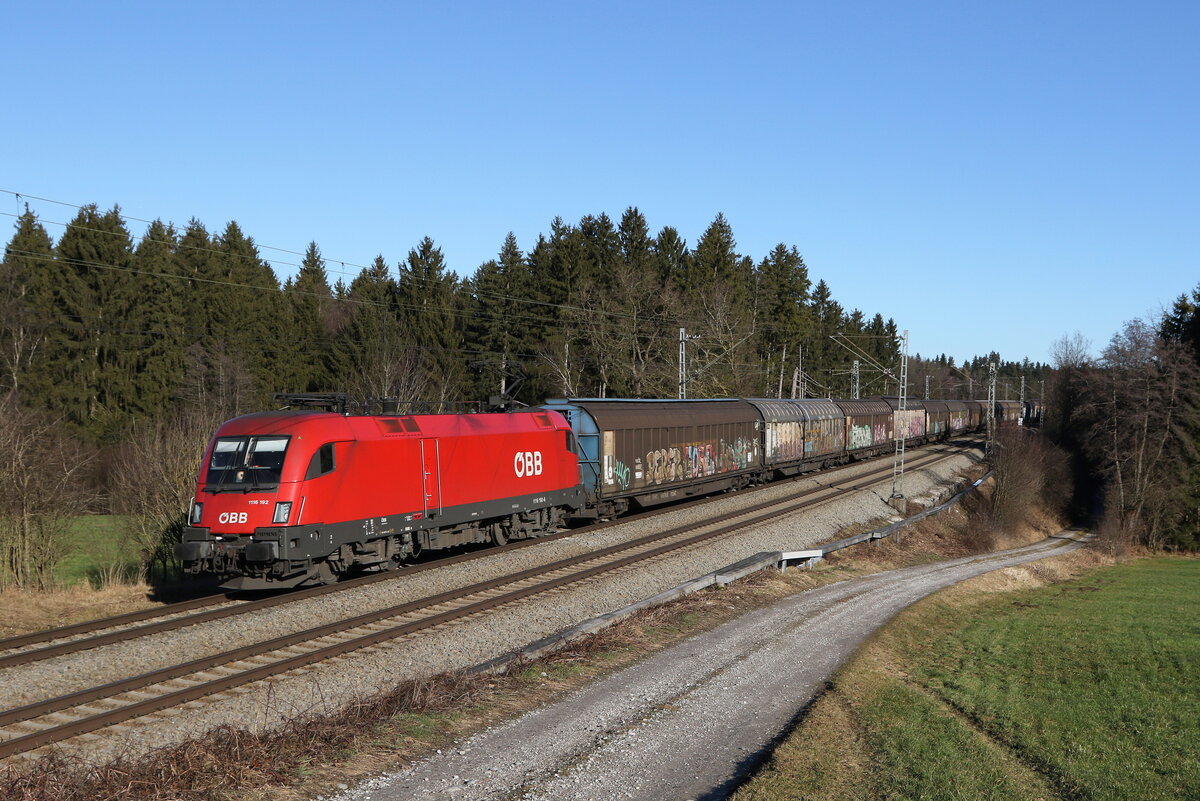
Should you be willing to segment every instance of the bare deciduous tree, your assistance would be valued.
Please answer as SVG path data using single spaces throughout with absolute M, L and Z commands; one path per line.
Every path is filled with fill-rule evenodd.
M 578 333 L 571 320 L 567 318 L 559 332 L 537 345 L 535 353 L 540 362 L 548 368 L 550 375 L 550 384 L 558 394 L 564 397 L 578 397 L 581 378 L 580 358 L 572 353 L 572 343 L 576 341 Z
M 96 498 L 96 493 L 87 486 L 87 473 L 96 455 L 64 433 L 61 420 L 44 417 L 21 407 L 14 392 L 0 398 L 0 418 L 5 422 L 0 428 L 0 550 L 3 554 L 3 563 L 0 567 L 0 586 L 14 585 L 24 589 L 48 589 L 54 584 L 53 569 L 63 555 L 68 527 Z
M 432 396 L 442 397 L 445 393 L 434 383 L 445 377 L 432 376 L 423 370 L 419 350 L 399 327 L 384 327 L 373 341 L 364 344 L 361 358 L 354 371 L 346 377 L 346 390 L 353 396 L 361 398 L 398 398 L 402 403 Z
M 1195 457 L 1191 434 L 1200 418 L 1200 379 L 1192 352 L 1182 344 L 1161 339 L 1155 326 L 1134 319 L 1115 335 L 1103 353 L 1097 369 L 1089 375 L 1086 413 L 1089 421 L 1088 451 L 1109 481 L 1108 508 L 1120 529 L 1153 549 L 1161 547 L 1170 500 Z
M 615 272 L 603 288 L 594 283 L 585 284 L 577 294 L 578 305 L 586 310 L 575 314 L 575 321 L 597 363 L 597 370 L 606 393 L 636 397 L 673 396 L 676 379 L 671 369 L 673 365 L 677 326 L 668 321 L 670 311 L 677 303 L 672 290 L 663 287 L 657 275 L 653 271 L 628 269 Z
M 166 417 L 139 422 L 114 455 L 109 473 L 109 481 L 115 502 L 115 511 L 128 515 L 127 533 L 142 555 L 142 579 L 149 579 L 157 567 L 160 575 L 168 575 L 174 559 L 173 546 L 179 539 L 186 522 L 187 508 L 196 488 L 197 472 L 207 442 L 222 421 L 223 415 L 216 408 L 192 406 Z
M 752 394 L 759 371 L 758 365 L 752 363 L 754 331 L 753 310 L 738 306 L 719 286 L 699 296 L 698 307 L 688 310 L 692 321 L 687 330 L 697 335 L 694 361 L 690 363 L 688 372 L 696 387 L 688 393 L 698 397 L 729 397 Z
M 1010 525 L 1026 518 L 1033 507 L 1040 504 L 1054 513 L 1061 514 L 1072 491 L 1070 470 L 1066 454 L 1033 431 L 1016 428 L 1002 428 L 998 434 L 993 462 L 995 489 L 991 497 L 991 519 L 999 525 Z

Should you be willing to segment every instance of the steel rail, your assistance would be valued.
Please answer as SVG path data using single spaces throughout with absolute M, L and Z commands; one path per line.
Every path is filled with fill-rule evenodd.
M 888 472 L 885 467 L 857 477 L 854 485 L 828 485 L 810 489 L 798 496 L 764 502 L 730 515 L 736 521 L 665 544 L 659 541 L 696 530 L 697 525 L 688 525 L 487 581 L 278 638 L 26 706 L 0 714 L 0 725 L 11 725 L 223 665 L 228 665 L 362 626 L 465 598 L 649 545 L 656 547 L 493 597 L 263 665 L 30 734 L 17 736 L 0 743 L 0 759 L 168 708 L 350 652 L 514 602 L 695 545 L 747 527 L 829 501 L 851 491 L 870 487 Z M 927 453 L 917 467 L 940 461 L 953 454 Z M 782 507 L 748 519 L 740 519 L 770 507 Z M 808 498 L 819 493 L 825 497 Z
M 667 539 L 708 524 L 701 523 L 681 526 L 614 545 L 493 579 L 345 619 L 244 647 L 88 690 L 6 711 L 0 712 L 0 726 L 29 719 L 37 714 L 44 714 L 172 678 L 317 638 L 348 628 L 403 614 L 408 612 L 522 580 L 551 571 L 645 545 L 661 539 Z M 741 516 L 807 498 L 817 493 L 858 488 L 841 488 L 831 484 L 808 489 L 789 497 L 762 502 L 738 511 L 728 517 Z M 870 478 L 884 473 L 884 469 L 877 469 L 857 478 Z M 52 707 L 51 702 L 69 700 L 75 703 L 60 703 Z M 944 455 L 928 455 L 931 462 Z M 776 516 L 788 512 L 790 508 L 771 514 Z M 109 690 L 103 695 L 97 695 L 98 690 Z
M 695 499 L 685 504 L 673 504 L 553 534 L 520 540 L 501 546 L 446 557 L 417 565 L 408 566 L 321 586 L 307 588 L 266 598 L 238 602 L 224 595 L 203 597 L 155 609 L 149 609 L 0 640 L 0 652 L 40 642 L 51 642 L 73 636 L 157 618 L 165 618 L 139 626 L 96 634 L 41 647 L 0 655 L 0 669 L 17 666 L 140 637 L 153 635 L 337 592 L 344 591 L 381 581 L 400 579 L 417 573 L 483 558 L 571 536 L 590 533 L 615 525 L 642 520 L 686 507 L 691 508 L 727 498 L 724 493 Z M 179 617 L 170 616 L 225 603 L 231 605 Z M 781 482 L 773 482 L 742 491 L 747 494 L 777 486 Z M 945 445 L 937 445 L 930 452 L 949 452 Z M 815 474 L 807 473 L 791 479 L 811 478 Z

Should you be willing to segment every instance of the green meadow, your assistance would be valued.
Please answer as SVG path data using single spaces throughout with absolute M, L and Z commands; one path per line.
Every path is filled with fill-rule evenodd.
M 1120 799 L 1200 799 L 1200 559 L 1154 558 L 1091 571 L 1079 579 L 1016 592 L 941 593 L 907 611 L 863 649 L 754 779 L 737 794 L 738 801 L 789 799 Z
M 86 581 L 98 586 L 108 580 L 115 580 L 135 575 L 140 558 L 125 534 L 125 519 L 118 515 L 84 515 L 74 519 L 64 537 L 62 548 L 63 555 L 54 568 L 55 579 L 63 586 L 69 586 Z

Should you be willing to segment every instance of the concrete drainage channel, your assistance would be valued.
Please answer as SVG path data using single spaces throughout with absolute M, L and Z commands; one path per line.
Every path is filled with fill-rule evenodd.
M 533 642 L 521 648 L 480 664 L 466 672 L 472 674 L 495 673 L 518 661 L 533 660 L 550 654 L 583 637 L 594 634 L 639 612 L 714 586 L 724 587 L 741 578 L 765 569 L 786 570 L 789 565 L 810 567 L 831 553 L 856 545 L 899 535 L 903 529 L 958 504 L 966 495 L 977 490 L 992 475 L 991 470 L 943 503 L 883 527 L 826 543 L 816 548 L 798 551 L 764 551 L 611 612 L 597 616 Z

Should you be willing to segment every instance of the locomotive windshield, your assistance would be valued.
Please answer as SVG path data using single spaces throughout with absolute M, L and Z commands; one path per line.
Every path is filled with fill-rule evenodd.
M 212 492 L 225 491 L 239 491 L 246 492 L 277 488 L 289 440 L 289 436 L 261 436 L 257 437 L 219 437 L 215 443 L 207 471 L 206 489 Z

